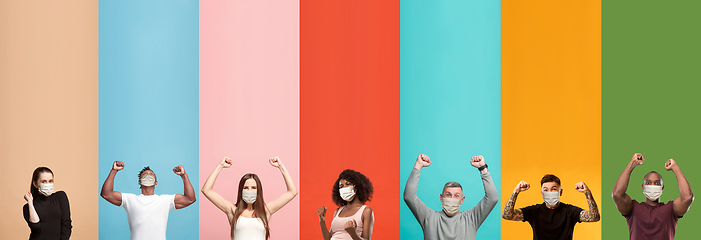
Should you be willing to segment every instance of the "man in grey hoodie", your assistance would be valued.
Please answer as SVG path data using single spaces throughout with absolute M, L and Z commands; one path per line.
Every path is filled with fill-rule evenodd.
M 483 182 L 485 193 L 485 197 L 479 201 L 475 207 L 463 212 L 459 212 L 460 206 L 464 200 L 462 185 L 456 182 L 449 182 L 444 185 L 442 193 L 440 195 L 443 209 L 440 211 L 436 211 L 426 206 L 417 196 L 417 192 L 419 177 L 422 168 L 430 166 L 432 162 L 428 156 L 420 153 L 408 179 L 404 193 L 404 200 L 423 229 L 424 240 L 474 240 L 478 229 L 498 202 L 498 193 L 495 185 L 492 179 L 482 156 L 475 156 L 470 160 L 471 165 L 479 170 Z

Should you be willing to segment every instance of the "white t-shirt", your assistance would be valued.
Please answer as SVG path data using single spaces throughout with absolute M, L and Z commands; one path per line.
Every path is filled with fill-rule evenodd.
M 166 240 L 166 232 L 168 216 L 170 210 L 175 209 L 174 198 L 175 195 L 136 195 L 128 193 L 122 193 L 122 207 L 126 210 L 131 234 L 131 240 Z

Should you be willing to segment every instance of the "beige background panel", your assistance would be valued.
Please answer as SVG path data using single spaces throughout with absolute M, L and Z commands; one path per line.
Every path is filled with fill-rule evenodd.
M 66 192 L 70 201 L 73 224 L 73 233 L 71 239 L 98 239 L 98 211 L 97 161 L 98 153 L 98 1 L 28 1 L 0 0 L 0 162 L 0 191 L 3 195 L 0 205 L 0 239 L 27 239 L 30 231 L 22 215 L 22 207 L 26 202 L 22 197 L 29 189 L 32 171 L 39 166 L 47 166 L 55 172 L 55 188 Z

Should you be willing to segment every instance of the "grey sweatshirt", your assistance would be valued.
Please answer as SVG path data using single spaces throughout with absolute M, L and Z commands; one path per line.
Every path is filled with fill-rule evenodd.
M 413 168 L 405 187 L 404 194 L 404 199 L 406 203 L 423 229 L 424 240 L 472 240 L 476 239 L 476 233 L 479 227 L 485 220 L 498 201 L 498 192 L 488 171 L 481 175 L 485 192 L 485 197 L 479 201 L 475 207 L 466 211 L 457 213 L 453 216 L 449 217 L 442 211 L 435 211 L 425 205 L 417 196 L 417 192 L 420 170 Z

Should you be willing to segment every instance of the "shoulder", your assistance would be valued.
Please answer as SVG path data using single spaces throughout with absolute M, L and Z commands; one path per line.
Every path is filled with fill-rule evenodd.
M 577 206 L 570 204 L 564 203 L 560 203 L 563 204 L 563 208 L 569 209 L 573 209 L 579 211 L 583 210 L 583 209 Z
M 544 206 L 544 204 L 533 204 L 535 205 L 531 205 L 526 207 L 520 208 L 523 212 L 523 210 L 528 211 L 530 211 L 535 210 Z
M 363 211 L 364 216 L 366 214 L 373 214 L 373 211 L 369 206 L 365 205 L 365 207 Z
M 67 194 L 63 191 L 58 191 L 53 194 L 54 195 L 60 199 L 62 200 L 63 199 L 67 200 Z

